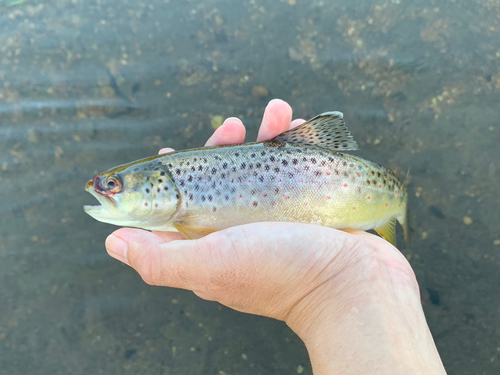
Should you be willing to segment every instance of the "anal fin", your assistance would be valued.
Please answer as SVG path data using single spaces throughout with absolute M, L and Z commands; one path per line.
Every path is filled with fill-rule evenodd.
M 374 230 L 394 246 L 396 246 L 396 218 L 393 218 L 379 228 L 375 228 Z
M 191 226 L 187 224 L 181 223 L 174 223 L 174 226 L 183 237 L 187 239 L 198 239 L 217 231 L 218 230 L 210 228 L 195 226 Z

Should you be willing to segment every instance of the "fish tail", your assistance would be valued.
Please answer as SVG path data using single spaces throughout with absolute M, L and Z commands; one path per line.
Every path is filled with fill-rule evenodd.
M 405 206 L 404 213 L 399 218 L 398 216 L 398 221 L 402 227 L 403 229 L 404 238 L 407 244 L 411 243 L 410 242 L 410 225 L 409 220 L 408 205 L 406 201 Z

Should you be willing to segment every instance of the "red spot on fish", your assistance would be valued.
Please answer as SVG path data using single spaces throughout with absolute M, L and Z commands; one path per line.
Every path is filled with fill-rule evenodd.
M 380 184 L 379 187 L 380 188 L 383 186 Z
M 359 178 L 361 176 L 359 172 L 356 173 L 356 174 Z
M 303 182 L 302 178 L 299 182 Z
M 304 206 L 307 206 L 308 203 L 306 202 L 305 201 Z
M 355 208 L 357 207 L 353 207 L 353 210 L 357 209 Z
M 286 195 L 285 200 L 289 200 L 289 196 L 287 196 Z
M 385 206 L 388 207 L 388 203 L 386 203 Z
M 389 181 L 392 181 L 391 177 L 390 179 L 389 177 Z
M 331 197 L 329 196 L 327 196 L 327 200 L 331 199 Z
M 369 197 L 368 195 L 367 199 L 371 199 L 370 195 Z
M 398 191 L 395 191 L 395 195 L 399 194 L 398 193 Z
M 332 174 L 330 172 L 326 172 L 324 173 L 328 176 Z
M 251 180 L 248 180 L 249 183 L 251 183 Z
M 267 197 L 267 194 L 264 194 L 263 197 Z
M 240 195 L 239 198 L 242 198 L 242 195 Z
M 278 179 L 278 182 L 282 182 L 281 178 L 279 181 Z
M 348 186 L 348 184 L 346 183 L 343 185 L 346 189 Z

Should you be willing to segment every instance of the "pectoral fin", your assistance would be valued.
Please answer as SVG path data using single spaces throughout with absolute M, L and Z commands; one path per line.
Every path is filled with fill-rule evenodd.
M 374 229 L 375 231 L 393 245 L 396 246 L 396 218 L 393 218 L 386 223 L 382 226 Z
M 216 229 L 208 228 L 204 227 L 192 226 L 189 225 L 184 223 L 174 223 L 174 226 L 183 237 L 187 239 L 198 239 L 205 236 L 217 231 Z

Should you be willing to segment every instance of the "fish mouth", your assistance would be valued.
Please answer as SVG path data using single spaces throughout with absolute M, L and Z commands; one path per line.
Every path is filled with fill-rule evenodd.
M 95 188 L 96 177 L 92 180 L 88 181 L 85 186 L 85 190 L 88 192 L 98 200 L 100 204 L 98 205 L 84 205 L 84 211 L 91 216 L 97 220 L 101 221 L 108 222 L 112 220 L 115 221 L 119 213 L 117 211 L 118 208 L 116 203 L 112 196 L 106 194 Z

